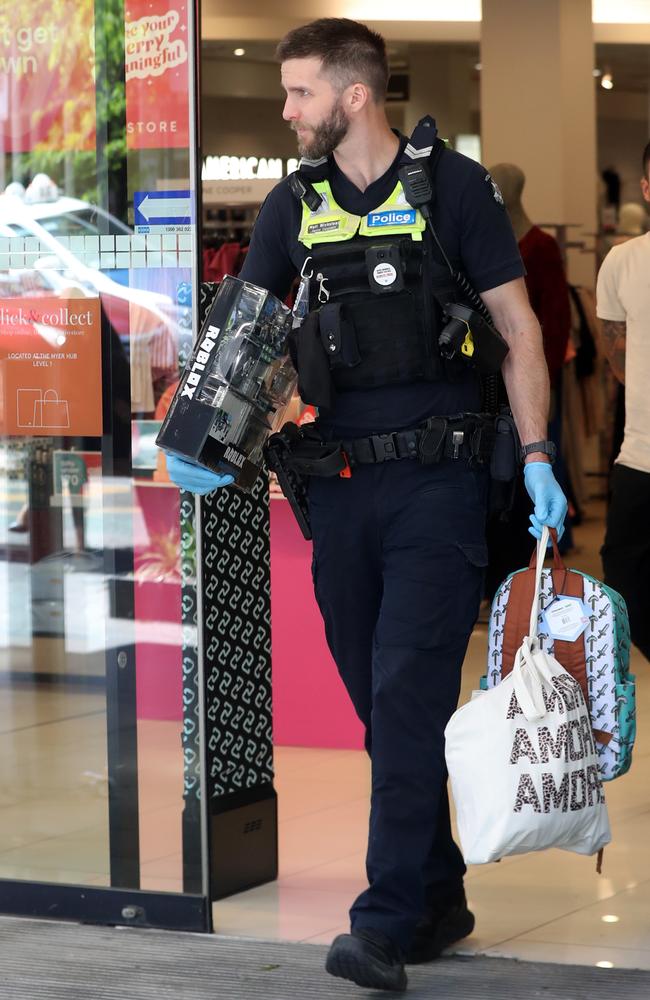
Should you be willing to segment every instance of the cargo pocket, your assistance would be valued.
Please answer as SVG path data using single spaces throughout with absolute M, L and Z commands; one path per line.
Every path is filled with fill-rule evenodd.
M 482 586 L 482 577 L 487 560 L 486 545 L 445 542 L 428 548 L 417 561 L 404 553 L 384 572 L 384 588 L 375 635 L 378 645 L 409 647 L 423 650 L 456 648 L 467 641 L 477 616 Z
M 486 570 L 488 563 L 488 549 L 486 543 L 456 543 L 463 553 L 467 561 L 476 568 L 482 570 Z

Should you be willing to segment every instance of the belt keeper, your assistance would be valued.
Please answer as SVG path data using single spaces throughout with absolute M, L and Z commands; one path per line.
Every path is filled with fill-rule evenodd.
M 448 425 L 447 420 L 440 418 L 434 418 L 427 421 L 426 429 L 422 432 L 419 443 L 418 452 L 418 456 L 422 464 L 433 464 L 439 462 L 442 456 Z
M 476 426 L 472 436 L 471 453 L 471 460 L 483 464 L 490 461 L 494 447 L 496 434 L 493 422 L 484 422 Z
M 476 462 L 481 463 L 484 461 L 484 457 L 482 453 L 482 447 L 484 434 L 483 433 L 484 428 L 479 423 L 473 430 L 470 437 L 470 462 L 472 463 Z

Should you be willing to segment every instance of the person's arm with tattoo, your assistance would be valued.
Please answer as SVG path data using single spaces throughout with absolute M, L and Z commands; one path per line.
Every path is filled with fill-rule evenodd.
M 618 381 L 625 385 L 626 321 L 602 320 L 601 323 L 604 349 L 611 368 Z
M 600 323 L 602 346 L 615 377 L 621 384 L 625 384 L 626 326 L 627 309 L 625 302 L 621 300 L 620 268 L 622 256 L 625 252 L 625 244 L 614 247 L 604 259 L 597 278 L 597 313 Z

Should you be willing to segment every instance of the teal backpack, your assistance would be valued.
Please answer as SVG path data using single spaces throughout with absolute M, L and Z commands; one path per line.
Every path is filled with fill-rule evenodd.
M 627 607 L 621 595 L 589 575 L 565 568 L 556 546 L 554 567 L 542 571 L 538 638 L 542 649 L 554 656 L 581 684 L 592 722 L 602 781 L 611 780 L 629 771 L 636 731 L 635 678 L 629 671 L 630 651 L 630 633 Z M 493 600 L 489 623 L 488 646 L 488 671 L 481 681 L 482 689 L 493 688 L 512 668 L 515 653 L 528 631 L 533 596 L 536 553 L 529 568 L 512 573 L 498 590 Z M 546 614 L 552 602 L 565 595 L 582 600 L 581 626 L 585 630 L 573 641 L 555 639 L 550 635 Z

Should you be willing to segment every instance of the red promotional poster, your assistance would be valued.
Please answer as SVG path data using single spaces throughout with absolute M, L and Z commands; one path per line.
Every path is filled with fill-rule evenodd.
M 127 146 L 131 149 L 185 147 L 189 146 L 189 127 L 187 5 L 179 0 L 127 0 L 125 35 L 126 102 L 127 124 Z
M 0 299 L 0 434 L 27 436 L 100 436 L 102 431 L 101 324 L 99 298 L 44 297 Z
M 7 152 L 55 151 L 92 151 L 95 147 L 94 22 L 94 0 L 25 0 L 21 2 L 0 4 L 0 150 Z

